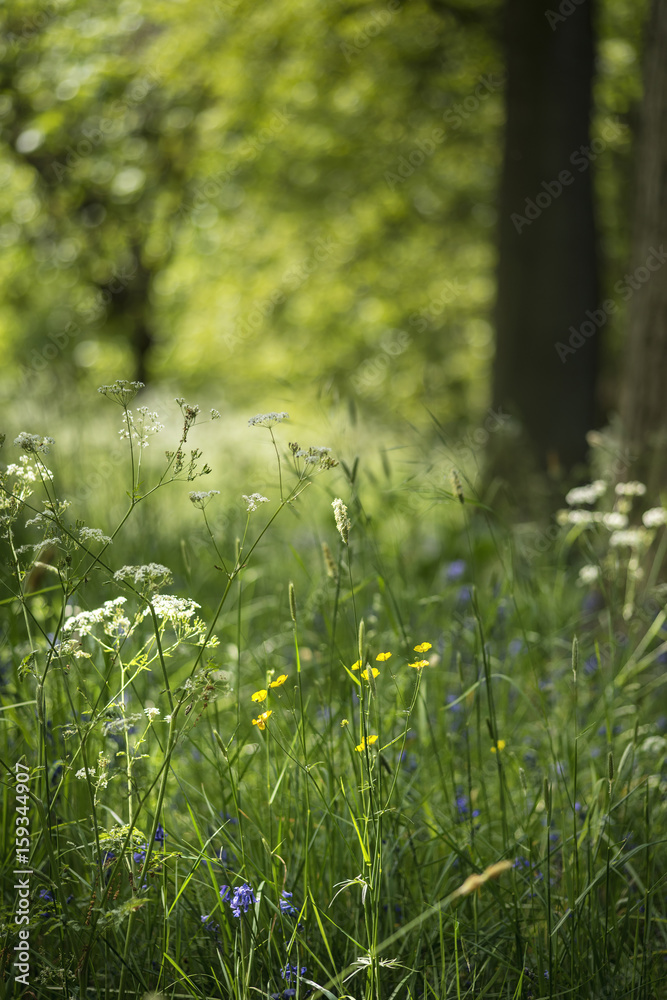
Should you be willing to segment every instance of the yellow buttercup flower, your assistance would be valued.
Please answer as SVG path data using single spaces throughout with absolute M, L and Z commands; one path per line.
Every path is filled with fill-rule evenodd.
M 419 670 L 428 665 L 428 661 L 424 659 L 408 664 L 411 668 Z
M 369 735 L 367 739 L 363 738 L 360 744 L 355 747 L 356 752 L 362 752 L 366 747 L 371 745 L 377 741 L 379 737 L 376 735 Z
M 369 678 L 369 671 L 370 670 L 366 669 L 361 673 L 361 677 L 366 680 L 370 679 Z M 374 678 L 378 676 L 380 672 L 376 667 L 371 667 L 370 669 Z
M 256 719 L 252 719 L 252 724 L 257 726 L 259 730 L 264 730 L 266 727 L 266 723 L 272 713 L 272 710 L 268 710 L 263 713 Z
M 421 653 L 427 652 L 428 650 L 432 648 L 432 644 L 428 642 L 424 642 L 414 647 L 414 651 Z
M 270 688 L 275 688 L 281 686 L 287 679 L 288 675 L 282 674 L 277 677 L 275 681 L 271 682 L 269 685 Z
M 492 753 L 496 753 L 498 751 L 503 751 L 506 746 L 506 741 L 502 739 L 499 739 L 496 745 L 490 748 Z
M 379 653 L 376 657 L 376 661 L 385 661 L 389 659 L 392 655 L 392 653 L 390 652 L 382 652 L 384 653 Z
M 342 719 L 340 724 L 342 728 L 348 725 L 349 725 L 349 720 L 345 718 L 343 719 Z
M 263 702 L 267 697 L 267 690 L 262 689 L 252 693 L 251 700 L 258 703 Z
M 357 660 L 354 664 L 353 663 L 350 669 L 354 671 L 359 670 L 361 666 L 361 660 Z

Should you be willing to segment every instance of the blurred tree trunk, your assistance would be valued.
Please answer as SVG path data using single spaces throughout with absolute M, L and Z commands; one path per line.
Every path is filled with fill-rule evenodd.
M 499 201 L 499 254 L 496 314 L 496 352 L 493 374 L 493 406 L 515 415 L 522 432 L 517 440 L 493 441 L 489 457 L 491 474 L 500 474 L 511 486 L 522 486 L 528 470 L 567 471 L 586 457 L 585 434 L 595 424 L 599 293 L 591 166 L 597 153 L 592 150 L 589 130 L 594 54 L 591 0 L 571 6 L 571 13 L 561 16 L 558 5 L 540 0 L 507 0 L 504 13 L 507 74 L 505 147 Z
M 649 483 L 653 495 L 667 484 L 667 258 L 664 241 L 667 237 L 667 4 L 662 0 L 653 0 L 646 38 L 644 64 L 644 90 L 637 157 L 632 266 L 629 277 L 628 332 L 626 359 L 626 376 L 622 397 L 621 414 L 625 438 L 624 453 L 630 457 L 631 475 Z

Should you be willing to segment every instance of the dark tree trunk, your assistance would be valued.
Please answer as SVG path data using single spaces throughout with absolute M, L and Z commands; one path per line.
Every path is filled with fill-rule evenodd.
M 571 469 L 586 456 L 585 433 L 594 426 L 598 333 L 594 319 L 600 310 L 592 180 L 593 160 L 589 130 L 594 54 L 591 1 L 583 0 L 566 18 L 557 14 L 558 5 L 540 0 L 507 0 L 505 31 L 508 77 L 506 97 L 506 136 L 499 204 L 499 255 L 496 318 L 496 354 L 493 373 L 493 404 L 516 417 L 523 433 L 518 446 L 491 456 L 492 469 L 516 487 L 529 467 L 557 472 Z
M 632 258 L 628 286 L 628 333 L 624 390 L 622 396 L 622 419 L 625 437 L 624 454 L 632 457 L 629 474 L 648 482 L 652 496 L 667 485 L 667 257 L 664 252 L 667 239 L 667 4 L 662 0 L 653 0 L 646 40 L 644 67 L 644 90 L 636 166 L 636 191 Z

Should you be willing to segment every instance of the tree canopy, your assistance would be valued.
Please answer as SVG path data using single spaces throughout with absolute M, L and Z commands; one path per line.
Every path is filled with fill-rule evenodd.
M 0 13 L 4 34 L 0 92 L 2 202 L 0 328 L 7 396 L 15 383 L 48 386 L 104 381 L 121 373 L 177 381 L 183 392 L 216 381 L 222 394 L 236 401 L 276 383 L 293 387 L 306 399 L 324 393 L 412 416 L 424 402 L 445 422 L 482 410 L 488 401 L 496 259 L 497 196 L 503 139 L 505 70 L 500 35 L 500 0 L 307 4 L 294 0 L 258 5 L 242 0 L 127 0 L 112 6 L 96 0 L 11 0 Z M 644 5 L 607 0 L 599 8 L 593 136 L 617 126 L 594 164 L 598 215 L 608 283 L 619 277 L 627 252 L 627 205 L 634 108 L 640 94 L 640 33 Z

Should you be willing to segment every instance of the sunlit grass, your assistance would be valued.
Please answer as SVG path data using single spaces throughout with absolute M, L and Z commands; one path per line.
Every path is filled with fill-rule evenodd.
M 596 517 L 564 516 L 560 535 L 547 546 L 519 546 L 475 500 L 467 483 L 419 479 L 418 509 L 433 505 L 429 519 L 389 541 L 387 523 L 411 486 L 366 475 L 363 464 L 332 467 L 330 452 L 290 445 L 281 414 L 266 415 L 253 430 L 273 452 L 273 476 L 260 483 L 242 479 L 244 465 L 200 478 L 208 456 L 191 442 L 203 417 L 183 402 L 170 458 L 140 470 L 141 434 L 126 385 L 112 391 L 130 434 L 121 468 L 127 472 L 115 525 L 104 510 L 112 489 L 98 491 L 95 520 L 84 526 L 70 518 L 40 440 L 28 441 L 24 452 L 5 443 L 8 470 L 3 472 L 2 721 L 5 982 L 10 991 L 26 984 L 14 963 L 18 909 L 14 870 L 30 869 L 30 983 L 37 996 L 295 997 L 658 997 L 665 986 L 665 777 L 663 527 L 656 513 L 631 545 L 611 538 L 633 506 L 623 492 Z M 197 518 L 196 544 L 189 540 L 189 519 L 150 532 L 152 504 L 170 489 L 193 493 L 186 516 Z M 29 819 L 29 844 L 19 858 L 14 835 L 17 803 Z M 30 770 L 19 792 L 16 763 Z M 451 557 L 442 561 L 442 538 L 452 542 Z M 219 512 L 234 494 L 236 508 L 226 517 Z

